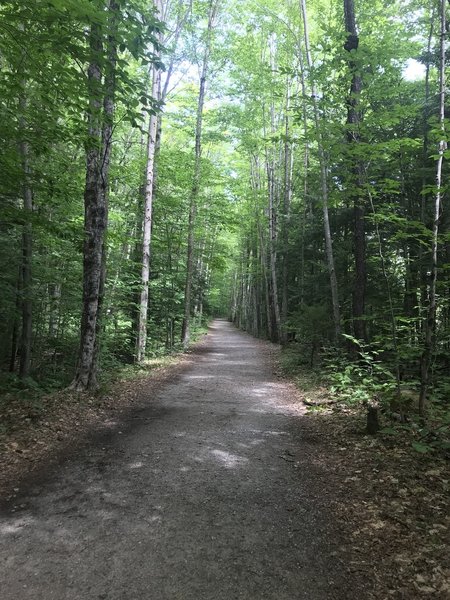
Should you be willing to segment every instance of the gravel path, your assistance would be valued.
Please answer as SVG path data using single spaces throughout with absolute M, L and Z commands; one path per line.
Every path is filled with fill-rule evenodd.
M 7 508 L 0 521 L 0 596 L 2 600 L 97 600 L 325 600 L 353 598 L 351 580 L 339 560 L 339 546 L 327 500 L 327 494 L 317 482 L 326 480 L 326 466 L 314 463 L 314 441 L 302 434 L 301 409 L 292 400 L 290 387 L 274 378 L 268 357 L 269 345 L 234 329 L 228 322 L 217 319 L 190 367 L 167 383 L 137 413 L 120 423 L 112 423 L 109 434 L 99 434 L 92 443 L 66 462 L 55 473 L 31 487 L 18 506 Z

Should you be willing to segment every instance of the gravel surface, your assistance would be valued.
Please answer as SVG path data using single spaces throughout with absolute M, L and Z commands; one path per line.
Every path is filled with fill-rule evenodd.
M 277 380 L 270 365 L 270 346 L 234 329 L 228 322 L 215 320 L 205 343 L 199 347 L 190 366 L 160 388 L 154 397 L 143 398 L 143 408 L 110 425 L 110 431 L 93 437 L 92 442 L 40 481 L 35 481 L 23 495 L 3 511 L 0 521 L 0 596 L 2 600 L 73 600 L 96 599 L 119 600 L 343 600 L 357 596 L 358 583 L 345 567 L 329 499 L 333 494 L 332 479 L 327 488 L 327 466 L 314 458 L 316 441 L 302 431 L 302 409 L 289 385 Z

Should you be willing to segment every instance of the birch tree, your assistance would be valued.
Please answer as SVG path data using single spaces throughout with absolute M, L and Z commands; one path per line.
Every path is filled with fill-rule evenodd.
M 154 188 L 155 159 L 157 144 L 158 121 L 159 117 L 156 112 L 152 112 L 149 119 L 147 147 L 147 155 L 145 177 L 143 235 L 142 250 L 141 288 L 139 304 L 139 312 L 136 345 L 136 362 L 142 362 L 145 357 L 147 334 L 147 326 L 149 291 L 150 259 L 152 220 Z M 161 33 L 158 33 L 156 42 L 153 49 L 158 61 L 152 65 L 152 82 L 151 95 L 159 103 L 161 94 L 161 69 L 159 65 Z M 163 8 L 161 0 L 154 0 L 155 17 L 161 21 Z
M 424 347 L 421 359 L 421 382 L 419 402 L 419 412 L 421 416 L 425 417 L 427 395 L 429 384 L 429 375 L 431 364 L 434 337 L 436 326 L 437 302 L 436 291 L 438 272 L 439 224 L 442 208 L 443 182 L 442 178 L 444 154 L 447 149 L 445 122 L 446 76 L 446 52 L 447 46 L 446 42 L 447 30 L 447 0 L 439 0 L 440 27 L 439 60 L 439 105 L 438 121 L 440 136 L 436 165 L 436 188 L 433 217 L 431 247 L 431 274 L 428 293 L 428 307 L 425 331 Z
M 156 34 L 156 41 L 154 45 L 153 52 L 156 59 L 152 67 L 151 85 L 151 95 L 156 103 L 157 111 L 150 114 L 147 141 L 147 155 L 145 175 L 143 233 L 142 252 L 141 285 L 136 341 L 136 361 L 140 364 L 145 358 L 147 335 L 151 249 L 151 240 L 153 217 L 153 203 L 157 188 L 158 161 L 161 145 L 163 113 L 162 108 L 172 90 L 170 86 L 176 64 L 178 43 L 184 27 L 192 11 L 192 1 L 180 0 L 175 7 L 170 1 L 154 0 L 155 18 L 167 26 L 173 22 L 173 27 L 165 32 L 160 28 Z M 166 71 L 162 72 L 161 53 L 162 46 L 170 52 Z M 175 10 L 176 15 L 171 14 Z
M 196 221 L 198 197 L 200 188 L 201 174 L 202 141 L 203 112 L 205 103 L 207 79 L 209 73 L 213 33 L 220 4 L 220 0 L 209 0 L 208 6 L 207 25 L 205 37 L 203 56 L 200 69 L 200 82 L 197 107 L 195 134 L 194 167 L 189 203 L 189 214 L 186 264 L 186 277 L 184 297 L 184 314 L 181 335 L 181 341 L 184 347 L 189 346 L 190 336 L 190 323 L 192 307 L 192 288 L 194 273 L 194 263 L 195 225 Z

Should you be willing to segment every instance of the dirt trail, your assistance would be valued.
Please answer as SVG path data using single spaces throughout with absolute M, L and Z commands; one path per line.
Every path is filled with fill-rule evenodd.
M 15 509 L 10 507 L 0 519 L 0 597 L 4 600 L 95 600 L 317 600 L 354 598 L 356 582 L 352 582 L 339 554 L 339 535 L 334 529 L 326 492 L 316 484 L 327 479 L 322 465 L 314 463 L 314 442 L 302 433 L 301 409 L 290 397 L 290 388 L 274 378 L 267 356 L 268 345 L 238 331 L 225 321 L 217 320 L 191 367 L 163 386 L 134 417 L 113 426 L 114 435 L 100 436 L 46 480 L 33 486 Z

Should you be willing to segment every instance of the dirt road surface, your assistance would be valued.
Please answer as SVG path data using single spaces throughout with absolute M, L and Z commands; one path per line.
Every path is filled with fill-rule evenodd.
M 39 482 L 35 482 L 17 502 L 4 510 L 0 522 L 0 596 L 2 600 L 298 600 L 348 599 L 357 593 L 339 550 L 339 539 L 328 500 L 326 465 L 314 463 L 314 443 L 302 430 L 302 408 L 293 399 L 290 387 L 275 378 L 268 357 L 268 345 L 234 329 L 228 322 L 219 320 L 214 322 L 206 341 L 194 355 L 191 366 L 167 382 L 154 397 L 145 398 L 141 409 L 121 422 L 111 423 L 110 431 L 93 437 L 90 443 Z

